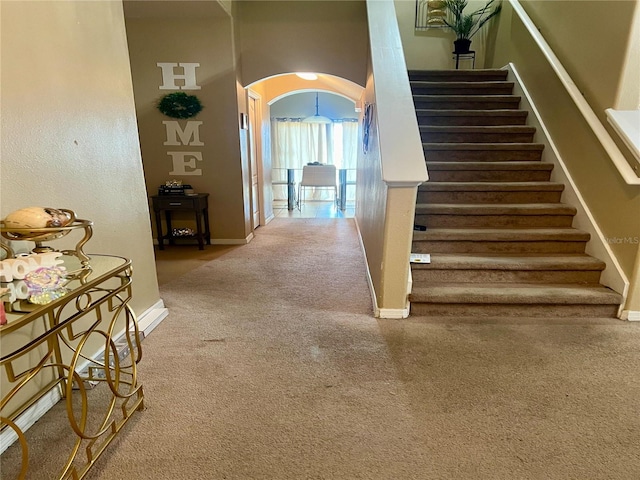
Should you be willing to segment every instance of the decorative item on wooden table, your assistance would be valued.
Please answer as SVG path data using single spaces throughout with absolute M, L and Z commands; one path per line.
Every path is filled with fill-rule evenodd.
M 29 294 L 29 302 L 34 304 L 43 305 L 51 302 L 65 295 L 68 291 L 65 285 L 68 281 L 65 277 L 65 269 L 58 267 L 42 267 L 32 272 L 28 273 L 25 277 L 24 281 L 28 288 Z
M 35 243 L 32 253 L 43 253 L 56 251 L 53 247 L 43 245 L 43 242 L 62 238 L 75 229 L 84 229 L 84 237 L 76 243 L 76 249 L 62 251 L 63 254 L 74 255 L 80 259 L 83 266 L 88 266 L 89 257 L 83 253 L 82 248 L 92 236 L 92 222 L 88 220 L 78 219 L 72 210 L 46 207 L 26 207 L 10 213 L 5 219 L 0 221 L 0 233 L 4 239 L 11 241 L 30 241 Z M 8 244 L 3 242 L 0 246 L 6 253 L 6 258 L 15 258 L 16 254 Z
M 465 10 L 468 5 L 468 0 L 445 0 L 445 5 L 449 15 L 443 20 L 446 24 L 456 35 L 456 39 L 454 42 L 454 53 L 459 54 L 470 53 L 471 38 L 492 18 L 500 13 L 501 9 L 501 4 L 496 4 L 498 0 L 490 0 L 482 7 L 465 14 Z
M 33 304 L 44 304 L 63 296 L 67 291 L 65 284 L 70 280 L 77 278 L 82 281 L 83 273 L 91 272 L 90 268 L 82 268 L 78 271 L 68 272 L 64 266 L 63 254 L 59 252 L 46 252 L 42 253 L 18 254 L 13 258 L 8 258 L 0 261 L 0 288 L 4 293 L 2 297 L 3 308 L 6 312 L 21 311 L 30 311 L 34 308 L 27 306 L 25 302 Z
M 170 180 L 166 181 L 164 185 L 160 185 L 158 192 L 159 195 L 191 195 L 195 194 L 192 186 L 188 184 L 183 184 L 181 180 Z
M 172 231 L 172 236 L 175 237 L 192 237 L 195 235 L 194 231 L 190 228 L 173 228 Z
M 68 210 L 45 207 L 29 207 L 17 210 L 7 215 L 4 221 L 7 228 L 26 229 L 37 229 L 51 227 L 62 227 L 70 223 L 75 218 L 74 213 Z
M 45 252 L 41 253 L 18 254 L 13 258 L 6 258 L 0 262 L 0 282 L 11 282 L 15 280 L 23 280 L 27 274 L 44 267 L 58 267 L 65 262 L 60 258 L 63 254 L 60 252 Z

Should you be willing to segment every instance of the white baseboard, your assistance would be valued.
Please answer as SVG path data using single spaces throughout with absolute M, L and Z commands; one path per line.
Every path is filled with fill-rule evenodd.
M 374 313 L 375 318 L 400 319 L 407 318 L 409 315 L 409 303 L 407 302 L 406 308 L 400 309 L 382 309 L 378 307 L 375 289 L 370 273 L 366 256 L 366 252 L 362 238 L 361 232 L 356 218 L 353 219 L 355 223 L 361 250 L 365 258 L 365 261 L 367 280 L 372 300 Z M 410 293 L 411 283 L 408 283 L 408 293 Z M 411 282 L 411 278 L 410 276 L 409 282 Z
M 160 299 L 151 307 L 141 314 L 138 318 L 138 326 L 144 337 L 145 337 L 161 323 L 168 315 L 168 309 L 165 307 L 162 299 Z
M 58 386 L 47 393 L 18 417 L 15 422 L 22 432 L 25 432 L 53 407 L 62 397 Z M 166 318 L 168 314 L 168 310 L 164 305 L 163 301 L 160 300 L 151 307 L 138 316 L 138 325 L 142 340 Z M 0 435 L 0 454 L 4 451 L 18 439 L 18 435 L 10 428 L 6 428 Z M 92 362 L 88 360 L 78 365 L 78 371 L 84 371 Z M 103 358 L 104 348 L 96 352 L 95 359 Z M 114 341 L 117 346 L 120 342 L 121 336 Z
M 210 239 L 211 245 L 244 245 L 249 243 L 253 238 L 255 234 L 252 233 L 244 239 Z M 154 239 L 153 244 L 157 246 L 159 245 L 158 239 Z M 198 245 L 195 242 L 194 245 Z
M 409 314 L 409 308 L 403 309 L 378 309 L 377 318 L 394 319 L 401 319 L 408 318 Z
M 631 321 L 640 321 L 640 311 L 623 310 L 622 315 L 621 314 L 621 319 Z
M 243 245 L 247 244 L 254 238 L 254 234 L 250 233 L 245 239 L 212 239 L 211 242 L 214 245 Z
M 354 217 L 354 220 L 358 236 L 358 238 L 361 250 L 364 257 L 364 261 L 366 269 L 366 274 L 367 282 L 372 300 L 372 304 L 375 318 L 379 318 L 379 310 L 377 303 L 377 299 L 373 282 L 371 276 L 368 264 L 366 252 L 358 222 L 356 217 Z

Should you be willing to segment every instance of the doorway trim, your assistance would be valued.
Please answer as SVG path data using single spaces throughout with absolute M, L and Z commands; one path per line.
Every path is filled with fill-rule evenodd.
M 259 209 L 259 224 L 255 225 L 253 212 L 254 196 L 253 187 L 251 190 L 251 204 L 252 206 L 251 219 L 252 230 L 255 230 L 258 226 L 267 224 L 265 209 L 264 181 L 262 128 L 263 118 L 263 108 L 262 95 L 247 87 L 247 103 L 249 130 L 248 128 L 249 140 L 249 161 L 250 179 L 255 172 L 257 175 L 257 186 Z M 250 114 L 251 110 L 248 105 L 253 101 L 254 102 L 255 112 L 255 118 Z M 251 145 L 252 140 L 255 145 L 255 163 L 250 157 L 254 154 Z M 252 171 L 252 165 L 255 165 L 257 172 Z

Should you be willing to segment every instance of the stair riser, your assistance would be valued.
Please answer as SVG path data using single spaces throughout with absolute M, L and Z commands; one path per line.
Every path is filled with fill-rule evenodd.
M 417 196 L 417 203 L 432 203 L 443 204 L 450 203 L 454 204 L 477 203 L 483 204 L 506 203 L 559 203 L 562 192 L 512 192 L 508 191 L 504 192 L 465 192 L 435 191 L 427 192 L 419 189 Z
M 551 317 L 583 319 L 596 317 L 615 318 L 618 307 L 614 305 L 548 305 L 510 304 L 506 305 L 494 304 L 437 304 L 411 303 L 411 317 L 419 316 L 470 317 L 497 317 L 504 318 L 508 317 L 525 319 L 529 317 L 538 318 Z
M 536 129 L 529 126 L 510 83 L 504 83 L 498 90 L 495 83 L 478 83 L 506 81 L 505 72 L 478 70 L 449 71 L 409 72 L 411 79 L 425 82 L 411 84 L 429 178 L 418 190 L 415 224 L 427 226 L 426 232 L 415 232 L 411 252 L 432 254 L 433 264 L 412 264 L 413 293 L 409 295 L 412 317 L 448 317 L 455 321 L 464 321 L 465 317 L 481 322 L 487 319 L 526 322 L 528 318 L 555 318 L 557 322 L 578 321 L 586 317 L 617 317 L 620 297 L 599 285 L 604 264 L 584 254 L 589 235 L 571 228 L 576 210 L 559 204 L 562 196 L 562 186 L 551 182 L 551 166 L 543 162 L 543 144 L 535 143 Z
M 517 242 L 503 241 L 460 241 L 453 239 L 442 241 L 416 241 L 412 242 L 412 252 L 417 253 L 509 253 L 517 254 L 534 253 L 584 253 L 586 241 L 521 241 Z
M 423 143 L 529 143 L 533 141 L 534 134 L 525 132 L 502 132 L 480 133 L 472 132 L 468 133 L 460 132 L 421 132 L 421 139 Z
M 549 181 L 551 172 L 548 170 L 515 170 L 501 171 L 497 170 L 489 171 L 484 171 L 474 170 L 472 171 L 430 170 L 427 163 L 427 167 L 429 174 L 429 181 L 434 182 L 519 182 L 542 181 Z
M 540 161 L 542 156 L 542 151 L 538 150 L 511 150 L 503 151 L 497 150 L 493 151 L 487 150 L 435 150 L 427 146 L 424 149 L 425 158 L 429 161 L 464 162 L 483 161 Z
M 496 283 L 520 283 L 543 284 L 594 284 L 600 281 L 600 271 L 567 270 L 563 271 L 554 270 L 550 271 L 512 270 L 457 270 L 447 270 L 413 269 L 412 274 L 412 280 L 416 283 L 424 282 L 429 284 L 442 283 L 479 283 L 483 284 Z
M 429 228 L 555 228 L 568 228 L 572 226 L 573 219 L 573 215 L 473 215 L 421 214 L 417 213 L 415 216 L 415 223 L 421 225 L 425 225 Z
M 418 114 L 418 124 L 421 126 L 503 126 L 526 125 L 526 116 L 475 116 L 471 117 L 455 116 L 438 116 L 422 115 Z
M 413 72 L 409 72 L 409 81 L 446 82 L 467 82 L 480 81 L 484 82 L 489 81 L 505 81 L 507 77 L 507 72 L 483 72 L 467 70 L 462 70 L 455 72 L 439 72 L 435 74 L 431 73 Z
M 488 86 L 477 86 L 453 87 L 431 86 L 424 86 L 412 85 L 411 90 L 413 95 L 511 95 L 513 90 L 512 85 L 506 84 L 498 84 L 500 85 Z
M 432 99 L 420 99 L 416 98 L 414 101 L 415 108 L 420 109 L 443 109 L 441 110 L 454 109 L 483 110 L 498 109 L 519 109 L 520 99 L 515 99 L 507 101 L 488 100 L 484 101 L 476 101 L 470 102 L 466 100 L 460 100 Z

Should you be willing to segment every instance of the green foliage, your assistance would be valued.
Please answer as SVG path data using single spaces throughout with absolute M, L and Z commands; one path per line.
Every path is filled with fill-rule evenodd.
M 463 13 L 468 4 L 468 0 L 446 0 L 445 4 L 449 14 L 449 18 L 444 20 L 448 27 L 454 31 L 458 39 L 469 39 L 479 31 L 482 26 L 501 11 L 501 4 L 496 5 L 491 11 L 491 7 L 496 3 L 496 0 L 490 0 L 482 7 L 470 13 Z
M 157 107 L 161 113 L 172 118 L 184 119 L 196 116 L 203 108 L 199 99 L 193 95 L 188 95 L 183 92 L 174 92 L 168 94 L 161 98 L 157 105 Z

